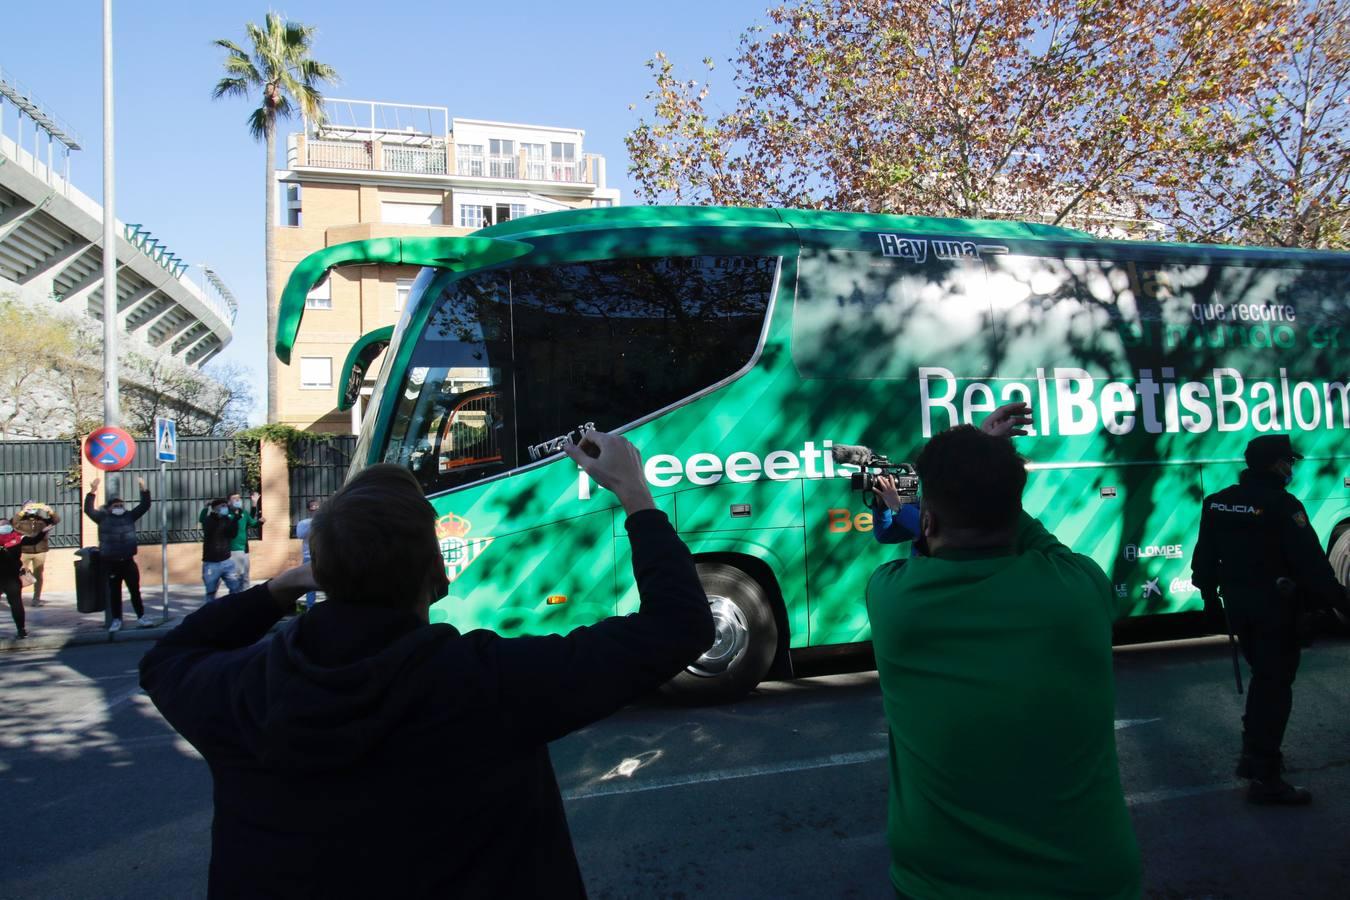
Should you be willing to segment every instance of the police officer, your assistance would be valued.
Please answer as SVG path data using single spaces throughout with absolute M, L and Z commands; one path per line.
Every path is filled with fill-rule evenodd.
M 1343 603 L 1344 593 L 1299 500 L 1286 491 L 1298 455 L 1286 434 L 1258 436 L 1244 450 L 1248 468 L 1240 474 L 1239 483 L 1204 498 L 1200 531 L 1193 558 L 1193 582 L 1201 592 L 1209 615 L 1227 613 L 1228 625 L 1250 667 L 1251 677 L 1243 725 L 1243 746 L 1236 775 L 1250 780 L 1248 799 L 1254 803 L 1298 805 L 1312 801 L 1310 792 L 1283 780 L 1280 747 L 1292 706 L 1292 686 L 1301 656 L 1297 622 L 1303 611 Z M 1291 579 L 1297 591 L 1289 591 L 1290 584 L 1280 579 Z

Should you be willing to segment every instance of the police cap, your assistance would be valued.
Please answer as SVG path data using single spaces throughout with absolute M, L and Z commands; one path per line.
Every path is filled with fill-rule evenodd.
M 1273 434 L 1255 438 L 1248 443 L 1244 454 L 1247 465 L 1253 469 L 1262 468 L 1283 460 L 1300 460 L 1304 457 L 1295 451 L 1287 434 Z

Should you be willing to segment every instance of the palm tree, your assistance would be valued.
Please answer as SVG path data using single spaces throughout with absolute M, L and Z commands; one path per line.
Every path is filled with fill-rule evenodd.
M 276 196 L 274 191 L 276 124 L 278 117 L 289 118 L 298 110 L 313 122 L 322 119 L 321 84 L 339 81 L 334 68 L 309 57 L 315 27 L 284 20 L 281 15 L 269 11 L 262 26 L 250 22 L 244 27 L 253 50 L 251 54 L 230 40 L 220 39 L 213 43 L 226 51 L 225 74 L 217 83 L 211 96 L 216 99 L 226 96 L 248 97 L 257 88 L 262 103 L 248 116 L 249 130 L 254 139 L 264 140 L 266 148 L 265 276 L 267 324 L 267 422 L 277 421 L 277 362 L 275 351 L 278 314 L 278 296 L 273 259 Z

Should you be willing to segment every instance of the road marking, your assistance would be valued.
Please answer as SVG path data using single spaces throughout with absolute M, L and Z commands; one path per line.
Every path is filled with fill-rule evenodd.
M 563 792 L 564 800 L 577 800 L 658 790 L 708 783 L 767 776 L 817 769 L 863 764 L 887 759 L 888 750 L 880 748 L 874 750 L 831 755 L 770 765 L 755 765 L 637 781 L 629 780 L 643 764 L 654 760 L 626 759 L 599 779 L 610 783 L 585 785 Z M 1224 785 L 1149 792 L 1132 796 L 1126 800 L 1132 805 L 1155 802 L 1233 788 L 1233 782 Z M 1114 720 L 1116 730 L 1162 721 L 1156 718 Z M 616 781 L 621 776 L 625 781 Z
M 771 765 L 756 765 L 653 779 L 644 781 L 583 786 L 564 792 L 564 800 L 577 800 L 595 797 L 660 790 L 691 785 L 781 774 L 808 770 L 861 764 L 883 760 L 888 756 L 886 748 L 862 752 L 833 754 L 826 756 Z
M 1160 718 L 1156 718 L 1129 719 L 1119 720 L 1115 720 L 1114 729 L 1118 731 L 1130 727 L 1162 721 Z

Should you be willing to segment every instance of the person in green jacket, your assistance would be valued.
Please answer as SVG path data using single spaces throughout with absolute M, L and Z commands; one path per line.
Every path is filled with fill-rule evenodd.
M 248 535 L 249 529 L 264 524 L 261 507 L 261 495 L 255 490 L 250 496 L 251 508 L 245 508 L 241 494 L 235 492 L 229 496 L 229 514 L 236 519 L 238 528 L 231 544 L 231 560 L 234 564 L 234 576 L 242 591 L 250 586 L 250 573 Z
M 1020 507 L 1027 469 L 1008 438 L 1030 421 L 1026 404 L 1011 404 L 993 412 L 980 429 L 962 425 L 934 436 L 915 461 L 920 481 L 920 528 L 927 555 L 885 563 L 872 575 L 867 591 L 867 604 L 889 735 L 888 837 L 893 887 L 902 898 L 1137 898 L 1141 889 L 1140 856 L 1120 782 L 1115 742 L 1111 628 L 1116 615 L 1111 583 L 1094 561 L 1066 547 Z

